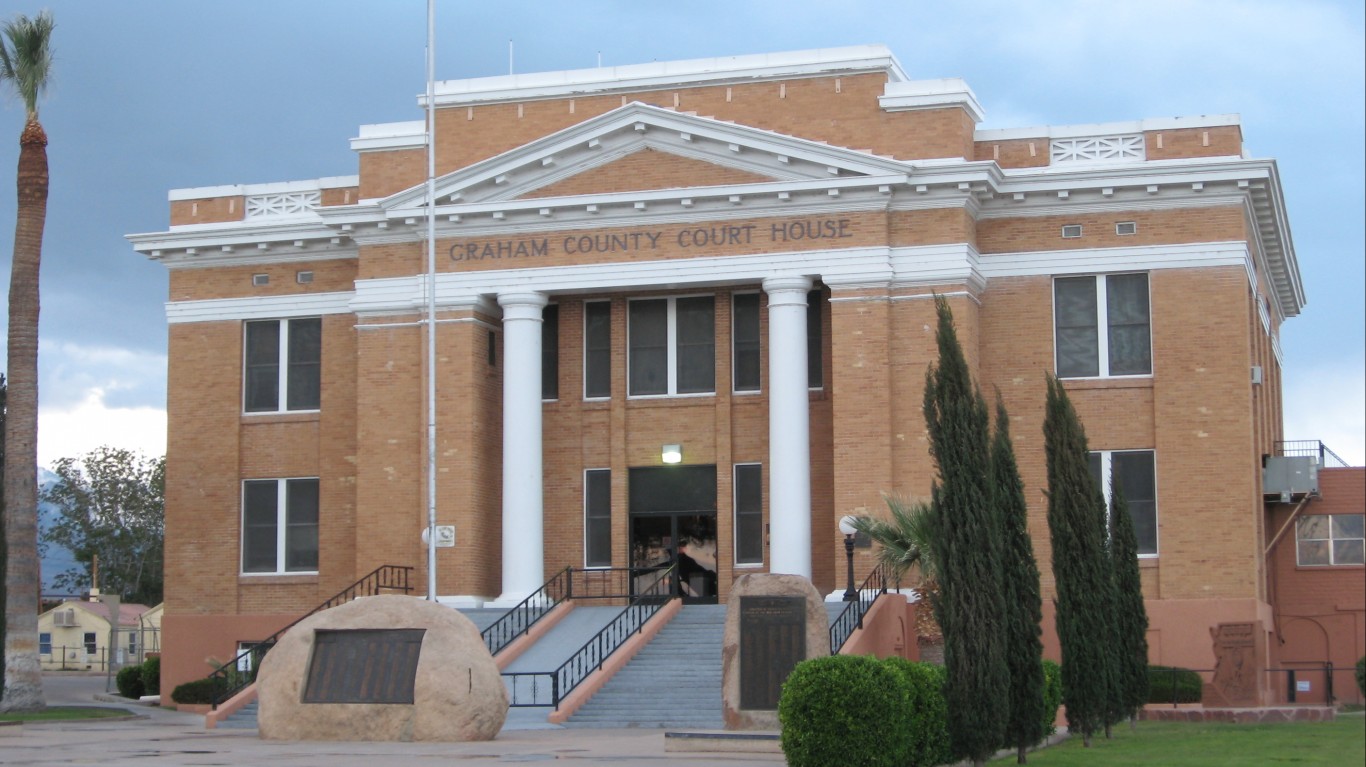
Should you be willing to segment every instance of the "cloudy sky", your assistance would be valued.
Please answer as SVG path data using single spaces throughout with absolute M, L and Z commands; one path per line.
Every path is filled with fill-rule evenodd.
M 918 0 L 697 0 L 675 3 L 612 0 L 461 2 L 438 0 L 437 78 L 455 79 L 508 73 L 510 39 L 518 73 L 624 64 L 871 43 L 887 44 L 914 78 L 964 77 L 988 114 L 982 128 L 1116 121 L 1152 117 L 1240 113 L 1248 151 L 1278 160 L 1309 305 L 1284 327 L 1287 438 L 1320 439 L 1357 466 L 1366 458 L 1366 316 L 1364 312 L 1363 170 L 1365 29 L 1361 0 L 962 1 Z M 42 275 L 40 464 L 108 444 L 159 454 L 165 449 L 165 269 L 135 254 L 122 235 L 166 229 L 168 189 L 354 174 L 358 163 L 347 142 L 362 124 L 423 119 L 415 98 L 424 88 L 425 0 L 212 0 L 0 0 L 0 19 L 50 6 L 57 20 L 55 77 L 40 112 L 48 134 L 52 181 Z M 9 260 L 14 214 L 13 175 L 24 110 L 13 96 L 0 104 L 0 259 Z

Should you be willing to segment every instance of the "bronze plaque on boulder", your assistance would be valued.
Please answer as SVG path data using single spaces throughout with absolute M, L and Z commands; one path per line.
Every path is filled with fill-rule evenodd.
M 745 709 L 776 710 L 784 681 L 798 663 L 806 659 L 806 599 L 800 596 L 742 596 L 740 600 L 740 677 L 741 707 Z
M 303 693 L 303 703 L 357 703 L 412 704 L 418 661 L 425 629 L 363 629 L 359 630 L 317 630 L 312 652 Z

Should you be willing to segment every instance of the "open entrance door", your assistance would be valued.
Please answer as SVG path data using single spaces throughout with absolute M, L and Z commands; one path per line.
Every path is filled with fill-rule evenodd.
M 646 584 L 654 572 L 676 563 L 676 590 L 686 603 L 717 603 L 717 567 L 716 474 L 715 465 L 632 468 L 629 475 L 630 517 L 630 563 L 639 571 L 634 580 Z

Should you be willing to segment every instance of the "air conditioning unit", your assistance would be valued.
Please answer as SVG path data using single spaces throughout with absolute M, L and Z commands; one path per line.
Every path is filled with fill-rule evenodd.
M 1267 458 L 1264 470 L 1264 496 L 1278 496 L 1283 503 L 1307 494 L 1314 495 L 1319 494 L 1318 467 L 1316 459 L 1311 456 L 1275 456 Z
M 77 625 L 74 613 L 74 609 L 59 610 L 54 615 L 54 626 L 59 627 L 75 627 Z

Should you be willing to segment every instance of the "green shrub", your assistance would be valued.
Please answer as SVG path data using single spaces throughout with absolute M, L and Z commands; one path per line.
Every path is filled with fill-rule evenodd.
M 1063 694 L 1062 687 L 1061 666 L 1053 661 L 1044 659 L 1043 663 L 1044 673 L 1044 698 L 1045 702 L 1044 717 L 1044 730 L 1047 736 L 1056 733 L 1055 722 L 1058 710 L 1061 706 Z
M 1366 697 L 1366 656 L 1363 656 L 1356 664 L 1356 668 L 1355 675 L 1357 684 L 1362 695 Z
M 1196 672 L 1185 669 L 1162 666 L 1148 666 L 1148 673 L 1150 690 L 1148 703 L 1198 703 L 1202 700 L 1203 682 Z
M 903 691 L 909 705 L 910 716 L 903 726 L 910 734 L 911 743 L 908 757 L 904 764 L 908 767 L 926 767 L 954 762 L 948 730 L 947 705 L 943 690 L 947 675 L 946 667 L 928 663 L 914 663 L 898 657 L 883 659 L 883 664 L 897 672 L 902 678 Z
M 208 677 L 179 685 L 172 692 L 172 701 L 178 704 L 207 704 L 212 702 L 215 688 L 213 679 Z
M 160 695 L 160 665 L 159 656 L 152 655 L 147 657 L 141 666 L 141 677 L 145 690 L 146 695 Z
M 799 663 L 783 685 L 778 711 L 781 728 L 781 745 L 790 767 L 827 767 L 834 765 L 853 767 L 903 767 L 907 764 L 911 741 L 909 728 L 891 723 L 909 722 L 911 715 L 909 697 L 904 691 L 902 675 L 872 657 L 840 655 L 817 658 Z
M 123 667 L 116 675 L 115 682 L 120 695 L 127 698 L 138 699 L 144 694 L 144 685 L 142 679 L 142 670 L 140 665 Z

